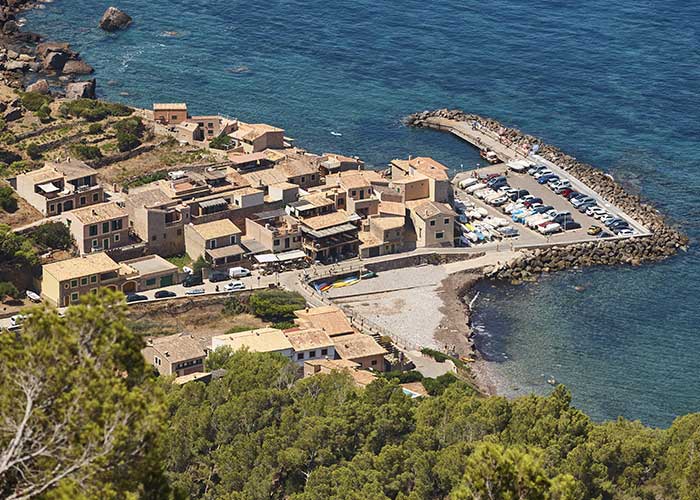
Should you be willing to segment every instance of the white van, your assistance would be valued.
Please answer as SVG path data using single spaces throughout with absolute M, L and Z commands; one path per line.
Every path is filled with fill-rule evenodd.
M 237 278 L 246 277 L 251 275 L 251 271 L 243 267 L 234 267 L 229 269 L 229 273 L 228 273 L 230 278 Z

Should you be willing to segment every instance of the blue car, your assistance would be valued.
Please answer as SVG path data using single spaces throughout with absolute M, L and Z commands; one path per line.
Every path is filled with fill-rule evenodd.
M 550 180 L 554 179 L 558 180 L 560 178 L 555 174 L 546 174 L 537 179 L 538 184 L 545 184 L 549 182 Z

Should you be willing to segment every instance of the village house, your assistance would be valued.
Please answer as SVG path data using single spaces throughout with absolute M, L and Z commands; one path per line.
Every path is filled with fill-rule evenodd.
M 295 328 L 282 331 L 291 344 L 294 351 L 294 361 L 298 364 L 303 365 L 306 360 L 321 359 L 335 359 L 335 348 L 334 343 L 328 335 L 323 330 L 317 329 Z
M 237 351 L 245 348 L 251 352 L 261 352 L 278 353 L 292 361 L 294 357 L 294 351 L 293 346 L 287 337 L 281 330 L 273 328 L 260 328 L 246 331 L 216 336 L 212 337 L 211 342 L 212 351 L 224 346 L 228 347 L 233 351 Z
M 265 199 L 266 202 L 281 202 L 285 204 L 291 203 L 297 201 L 299 198 L 299 186 L 288 182 L 281 182 L 267 186 L 268 193 Z
M 185 226 L 185 246 L 187 254 L 194 260 L 201 256 L 215 268 L 235 263 L 240 261 L 244 252 L 240 245 L 241 230 L 229 219 L 223 219 L 197 225 L 189 224 Z
M 330 374 L 337 371 L 346 373 L 353 379 L 354 385 L 363 389 L 377 378 L 376 374 L 367 370 L 361 369 L 360 364 L 349 360 L 341 359 L 321 359 L 317 360 L 309 360 L 305 361 L 303 375 L 305 378 L 319 374 Z
M 336 352 L 340 358 L 358 363 L 361 368 L 382 372 L 386 370 L 386 362 L 384 357 L 388 352 L 381 346 L 370 336 L 359 333 L 352 333 L 333 337 Z
M 102 287 L 130 293 L 136 290 L 136 284 L 137 272 L 125 265 L 120 264 L 111 259 L 107 254 L 102 252 L 88 254 L 84 256 L 42 265 L 41 296 L 52 305 L 62 307 L 79 302 L 81 296 L 90 293 L 96 293 L 98 289 Z
M 158 123 L 166 125 L 175 125 L 182 122 L 188 118 L 187 103 L 154 103 L 153 110 L 154 120 Z
M 299 223 L 282 209 L 277 210 L 262 212 L 246 218 L 246 235 L 243 243 L 246 247 L 251 246 L 249 241 L 253 240 L 260 246 L 260 250 L 273 253 L 278 253 L 301 248 L 301 233 Z
M 121 264 L 127 266 L 132 269 L 137 273 L 137 278 L 131 280 L 136 282 L 136 291 L 142 291 L 170 286 L 180 283 L 180 275 L 178 266 L 175 265 L 158 255 L 149 255 L 123 261 Z
M 286 158 L 278 163 L 274 168 L 278 170 L 284 174 L 286 182 L 298 185 L 301 189 L 306 189 L 321 184 L 321 177 L 319 171 L 319 166 L 321 158 L 316 155 L 295 151 L 286 154 Z
M 302 244 L 303 251 L 312 259 L 324 261 L 333 260 L 339 260 L 357 256 L 359 247 L 358 228 L 345 211 L 338 211 L 301 220 Z
M 294 311 L 296 317 L 294 321 L 299 326 L 305 328 L 313 328 L 320 329 L 326 333 L 331 337 L 356 333 L 344 312 L 336 306 L 322 306 L 320 307 L 310 308 Z
M 66 216 L 70 230 L 80 254 L 106 250 L 119 247 L 129 243 L 129 231 L 128 214 L 125 208 L 114 202 L 108 202 L 84 207 L 68 212 Z
M 143 241 L 148 243 L 149 247 L 153 252 L 163 256 L 177 255 L 185 252 L 184 226 L 190 223 L 190 208 L 179 201 L 170 199 L 158 185 L 150 185 L 130 191 L 125 202 L 131 226 L 135 234 Z
M 81 161 L 70 160 L 62 163 L 48 162 L 40 169 L 21 174 L 16 177 L 16 190 L 19 196 L 23 198 L 45 216 L 52 216 L 78 208 L 96 204 L 104 201 L 103 188 L 98 184 L 96 171 Z
M 287 204 L 286 209 L 288 214 L 300 219 L 310 218 L 331 213 L 336 211 L 336 202 L 324 193 L 313 193 L 301 196 L 298 200 Z
M 198 341 L 191 335 L 183 333 L 169 336 L 149 338 L 142 353 L 146 361 L 156 369 L 160 375 L 166 376 L 175 375 L 179 377 L 204 371 L 204 362 L 206 358 L 206 353 Z
M 322 160 L 319 166 L 320 173 L 324 176 L 332 174 L 336 174 L 340 172 L 362 170 L 364 167 L 364 162 L 358 158 L 354 157 L 349 157 L 334 153 L 324 153 Z
M 274 164 L 274 161 L 271 154 L 274 150 L 266 150 L 254 153 L 242 153 L 238 151 L 230 151 L 228 154 L 228 158 L 231 164 L 231 168 L 237 171 L 244 172 L 255 170 L 271 168 Z
M 370 181 L 361 172 L 347 172 L 338 174 L 337 179 L 338 185 L 345 194 L 346 204 L 346 210 L 357 214 L 363 218 L 377 214 L 380 201 L 374 194 Z
M 396 159 L 391 161 L 391 173 L 392 181 L 395 182 L 408 177 L 428 179 L 428 198 L 432 201 L 443 203 L 449 202 L 452 196 L 452 191 L 448 173 L 448 168 L 430 157 L 420 157 L 412 158 L 410 156 L 408 160 L 402 160 Z M 407 198 L 403 201 L 409 201 L 416 198 Z
M 384 255 L 400 252 L 405 250 L 405 230 L 406 218 L 403 216 L 373 216 L 368 219 L 367 223 L 369 227 L 367 231 L 361 231 L 358 236 L 361 241 L 360 250 L 360 255 L 364 258 L 374 257 Z
M 417 201 L 407 202 L 407 206 L 416 236 L 416 247 L 449 247 L 454 246 L 454 225 L 455 213 L 447 204 L 430 201 Z
M 251 124 L 238 122 L 236 129 L 227 135 L 234 139 L 241 150 L 245 153 L 253 153 L 263 151 L 266 149 L 282 149 L 285 147 L 284 140 L 284 130 L 267 124 Z
M 392 180 L 390 186 L 398 195 L 398 199 L 391 198 L 387 196 L 382 196 L 382 200 L 398 201 L 402 203 L 419 200 L 429 200 L 430 194 L 430 186 L 429 179 L 423 176 L 416 176 L 411 175 Z

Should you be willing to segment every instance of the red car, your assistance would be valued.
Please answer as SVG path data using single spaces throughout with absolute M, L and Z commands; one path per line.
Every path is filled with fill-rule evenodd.
M 559 193 L 563 196 L 567 198 L 569 197 L 567 196 L 573 192 L 573 190 L 569 188 L 565 188 Z

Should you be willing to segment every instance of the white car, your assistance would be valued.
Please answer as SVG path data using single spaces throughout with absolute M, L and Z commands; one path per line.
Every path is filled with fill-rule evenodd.
M 234 268 L 230 268 L 228 273 L 230 278 L 237 278 L 246 277 L 251 275 L 251 271 L 249 269 L 242 267 L 232 267 Z
M 472 178 L 469 178 L 461 180 L 458 185 L 460 189 L 466 189 L 471 186 L 479 182 L 478 178 Z
M 554 192 L 558 194 L 563 190 L 569 188 L 571 188 L 571 184 L 570 181 L 563 179 L 565 180 L 561 180 L 554 183 L 549 186 Z
M 632 229 L 628 228 L 620 230 L 617 234 L 619 236 L 633 236 L 637 233 Z
M 224 288 L 224 291 L 229 292 L 244 290 L 245 290 L 246 287 L 244 283 L 240 281 L 239 282 L 238 280 L 227 283 Z
M 602 214 L 606 214 L 607 212 L 603 209 L 597 206 L 592 206 L 587 209 L 585 213 L 589 216 L 596 218 Z
M 544 226 L 537 226 L 537 229 L 540 233 L 545 235 L 557 233 L 561 231 L 561 227 L 558 223 L 552 222 Z
M 190 289 L 185 292 L 185 295 L 198 295 L 206 293 L 204 288 L 193 288 L 195 289 Z
M 536 173 L 535 172 L 534 178 L 537 179 L 545 175 L 554 174 L 548 169 L 544 169 L 540 171 Z
M 8 327 L 12 329 L 16 328 L 19 328 L 24 320 L 28 317 L 27 316 L 22 314 L 18 314 L 10 317 L 10 327 Z
M 484 199 L 488 196 L 493 194 L 497 194 L 496 192 L 489 188 L 485 188 L 474 193 L 475 196 L 480 199 Z

